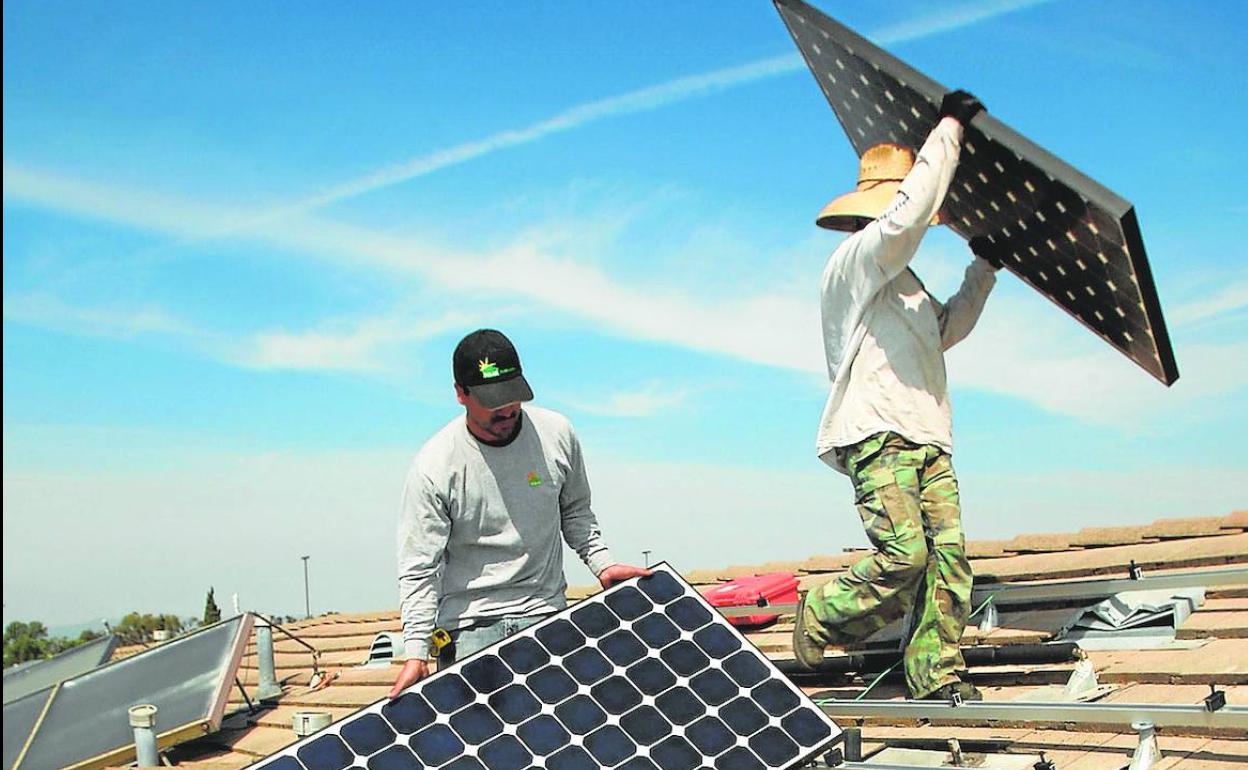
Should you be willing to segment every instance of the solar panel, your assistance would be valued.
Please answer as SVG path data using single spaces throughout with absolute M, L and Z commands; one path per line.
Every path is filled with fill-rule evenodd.
M 53 691 L 52 686 L 43 690 L 4 704 L 3 713 L 3 743 L 2 758 L 4 770 L 12 770 L 19 756 L 26 745 Z
M 8 703 L 99 667 L 110 659 L 118 641 L 117 635 L 108 635 L 65 651 L 53 657 L 16 669 L 5 670 L 3 677 L 3 703 Z
M 263 770 L 404 770 L 427 767 L 454 770 L 517 770 L 530 767 L 565 770 L 613 767 L 623 770 L 738 770 L 792 767 L 816 753 L 840 734 L 837 726 L 668 566 L 658 565 L 653 576 L 624 582 L 418 682 L 393 701 L 384 699 L 257 764 Z
M 982 235 L 1005 248 L 1007 268 L 1163 383 L 1170 385 L 1179 377 L 1134 210 L 1131 204 L 1006 126 L 989 113 L 980 113 L 967 128 L 960 163 L 941 213 L 942 220 L 964 238 Z M 800 0 L 774 0 L 775 5 L 858 155 L 881 141 L 919 148 L 935 122 L 941 97 L 949 90 Z
M 99 766 L 123 763 L 134 756 L 133 733 L 127 714 L 129 707 L 141 704 L 157 705 L 156 730 L 163 747 L 217 730 L 223 716 L 227 695 L 250 634 L 251 615 L 242 615 L 213 625 L 68 680 L 49 690 L 50 698 L 44 698 L 43 715 L 17 768 L 65 768 L 89 761 Z M 5 706 L 5 758 L 8 754 L 9 707 L 23 705 L 23 715 L 31 710 L 25 699 Z M 27 697 L 39 701 L 42 693 Z

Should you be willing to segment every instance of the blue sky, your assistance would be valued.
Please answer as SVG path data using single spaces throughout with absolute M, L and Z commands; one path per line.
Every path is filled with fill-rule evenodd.
M 68 624 L 139 610 L 199 613 L 208 586 L 262 612 L 302 611 L 302 554 L 310 554 L 313 611 L 395 607 L 393 532 L 403 474 L 418 445 L 455 414 L 448 358 L 458 338 L 480 325 L 501 327 L 516 341 L 540 403 L 569 414 L 583 437 L 599 518 L 619 559 L 639 562 L 644 548 L 684 569 L 794 558 L 865 544 L 845 481 L 813 457 L 814 432 L 827 387 L 819 342 L 817 275 L 839 236 L 813 227 L 814 212 L 855 181 L 855 156 L 770 2 L 491 4 L 451 8 L 410 3 L 194 6 L 11 2 L 4 5 L 4 617 Z M 1167 390 L 1011 276 L 1003 275 L 976 332 L 949 354 L 957 464 L 971 539 L 1228 512 L 1245 505 L 1248 374 L 1248 208 L 1240 188 L 1248 107 L 1238 76 L 1248 68 L 1241 3 L 967 1 L 820 3 L 821 8 L 940 82 L 976 92 L 994 115 L 1134 203 L 1183 377 Z M 969 255 L 956 235 L 934 229 L 913 266 L 939 297 L 955 290 Z M 571 582 L 591 579 L 573 558 Z

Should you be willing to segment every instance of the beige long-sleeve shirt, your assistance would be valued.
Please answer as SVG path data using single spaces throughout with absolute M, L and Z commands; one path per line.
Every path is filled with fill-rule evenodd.
M 818 433 L 815 450 L 825 461 L 842 471 L 833 449 L 857 443 L 876 433 L 892 431 L 918 444 L 932 444 L 952 453 L 952 421 L 943 352 L 970 333 L 995 282 L 995 272 L 987 262 L 977 258 L 968 266 L 961 289 L 943 305 L 930 295 L 909 267 L 932 218 L 940 208 L 957 167 L 963 129 L 957 121 L 946 117 L 933 129 L 884 215 L 850 236 L 831 255 L 822 276 L 821 306 L 825 353 L 831 385 Z

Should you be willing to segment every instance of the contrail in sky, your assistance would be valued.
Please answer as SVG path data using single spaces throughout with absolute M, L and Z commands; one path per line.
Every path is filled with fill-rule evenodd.
M 241 224 L 241 228 L 276 218 L 305 212 L 416 178 L 505 149 L 530 143 L 551 135 L 575 129 L 603 119 L 639 113 L 763 80 L 804 70 L 805 66 L 798 53 L 790 53 L 704 73 L 679 78 L 619 95 L 574 106 L 553 116 L 521 128 L 510 129 L 391 165 L 327 189 L 310 197 L 261 213 L 253 221 Z M 967 26 L 1021 9 L 1043 4 L 1052 0 L 998 0 L 969 4 L 879 30 L 871 37 L 880 45 L 890 45 L 916 40 Z

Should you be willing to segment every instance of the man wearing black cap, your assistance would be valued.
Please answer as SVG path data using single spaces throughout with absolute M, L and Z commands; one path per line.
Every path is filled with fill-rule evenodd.
M 550 410 L 520 404 L 534 398 L 513 345 L 500 331 L 482 328 L 466 336 L 455 349 L 453 363 L 456 395 L 466 414 L 453 420 L 421 447 L 406 479 L 398 536 L 399 585 L 406 661 L 389 696 L 394 697 L 427 674 L 430 638 L 435 626 L 450 630 L 455 646 L 442 652 L 444 664 L 451 655 L 460 659 L 566 607 L 560 535 L 605 586 L 636 576 L 649 574 L 649 570 L 616 563 L 607 549 L 590 505 L 590 493 L 579 442 L 567 418 Z

